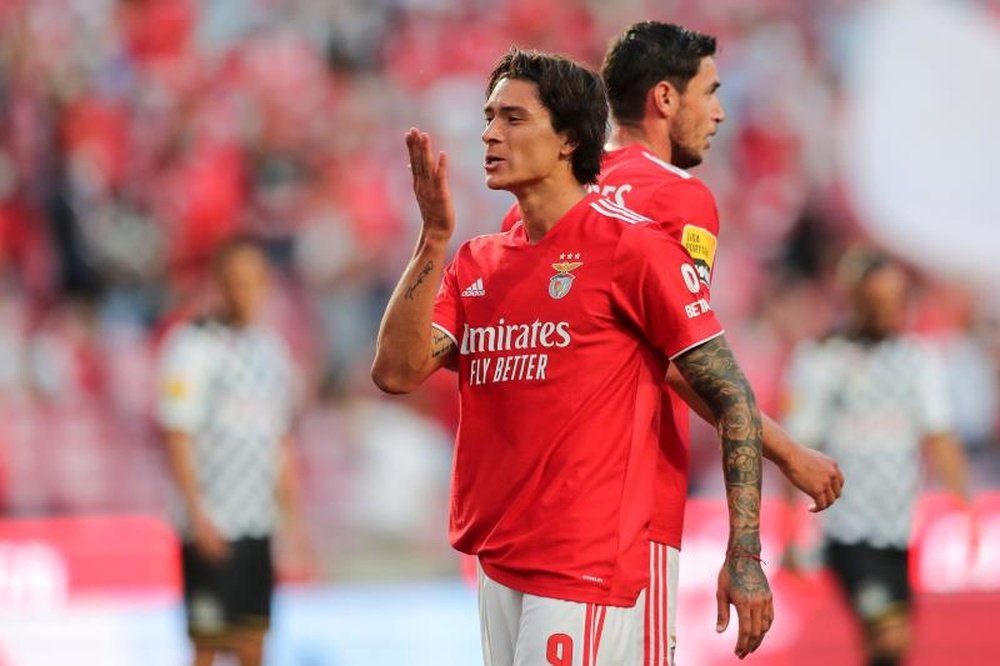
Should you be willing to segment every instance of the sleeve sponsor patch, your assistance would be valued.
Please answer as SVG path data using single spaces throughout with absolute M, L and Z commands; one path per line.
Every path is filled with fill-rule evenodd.
M 191 394 L 191 387 L 188 381 L 181 377 L 168 377 L 164 383 L 163 388 L 163 398 L 176 401 L 187 399 Z
M 711 282 L 711 276 L 716 250 L 717 240 L 715 235 L 703 228 L 689 224 L 684 226 L 682 231 L 681 242 L 694 261 L 700 278 L 708 286 Z

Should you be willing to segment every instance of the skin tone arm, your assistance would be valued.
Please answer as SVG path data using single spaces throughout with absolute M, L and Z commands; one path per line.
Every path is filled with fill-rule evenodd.
M 776 464 L 790 483 L 812 498 L 813 503 L 808 510 L 818 512 L 830 507 L 840 496 L 844 482 L 843 475 L 834 459 L 820 452 L 798 444 L 771 418 L 761 412 L 763 431 L 763 455 Z M 715 425 L 717 421 L 708 406 L 690 386 L 676 367 L 671 365 L 667 374 L 667 383 L 706 422 Z
M 719 575 L 717 595 L 718 611 L 717 631 L 721 633 L 729 625 L 729 604 L 737 608 L 739 631 L 735 654 L 742 659 L 758 648 L 773 621 L 774 613 L 771 592 L 760 562 L 760 524 L 763 429 L 753 393 L 722 335 L 676 357 L 674 363 L 693 390 L 709 408 L 721 438 L 730 527 L 726 558 Z
M 421 212 L 422 226 L 413 256 L 391 297 L 380 326 L 371 376 L 376 386 L 388 393 L 406 393 L 413 390 L 440 367 L 454 361 L 455 344 L 450 337 L 432 327 L 433 307 L 437 289 L 441 281 L 448 243 L 455 229 L 454 211 L 447 181 L 447 158 L 443 152 L 434 160 L 429 135 L 412 128 L 406 135 L 415 196 Z
M 929 460 L 935 471 L 947 489 L 955 495 L 966 506 L 970 504 L 970 499 L 966 459 L 961 445 L 950 433 L 940 433 L 926 437 L 923 444 Z
M 171 471 L 182 496 L 185 509 L 191 525 L 191 535 L 198 552 L 209 561 L 220 562 L 229 556 L 229 547 L 206 513 L 202 504 L 193 461 L 191 437 L 188 433 L 176 430 L 168 430 L 165 434 Z

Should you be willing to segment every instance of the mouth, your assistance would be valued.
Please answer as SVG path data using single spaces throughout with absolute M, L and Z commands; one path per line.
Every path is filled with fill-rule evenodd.
M 484 167 L 487 172 L 491 172 L 497 169 L 498 167 L 504 160 L 501 158 L 494 156 L 486 155 L 484 162 Z

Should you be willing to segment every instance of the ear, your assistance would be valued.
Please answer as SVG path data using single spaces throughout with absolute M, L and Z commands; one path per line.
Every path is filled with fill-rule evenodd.
M 676 114 L 680 104 L 680 93 L 669 81 L 661 80 L 650 89 L 647 99 L 647 105 L 651 106 L 660 117 L 669 118 Z
M 560 148 L 560 158 L 565 159 L 569 158 L 578 146 L 578 142 L 572 139 L 568 133 L 561 133 L 562 142 Z

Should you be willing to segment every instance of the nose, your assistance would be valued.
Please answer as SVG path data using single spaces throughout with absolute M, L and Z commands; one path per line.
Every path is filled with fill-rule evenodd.
M 495 117 L 487 122 L 486 127 L 485 127 L 481 136 L 483 142 L 488 145 L 494 144 L 499 142 L 499 136 L 496 125 L 497 125 L 497 121 Z
M 716 100 L 715 107 L 713 114 L 713 119 L 718 125 L 725 121 L 726 115 L 725 110 L 720 100 Z

